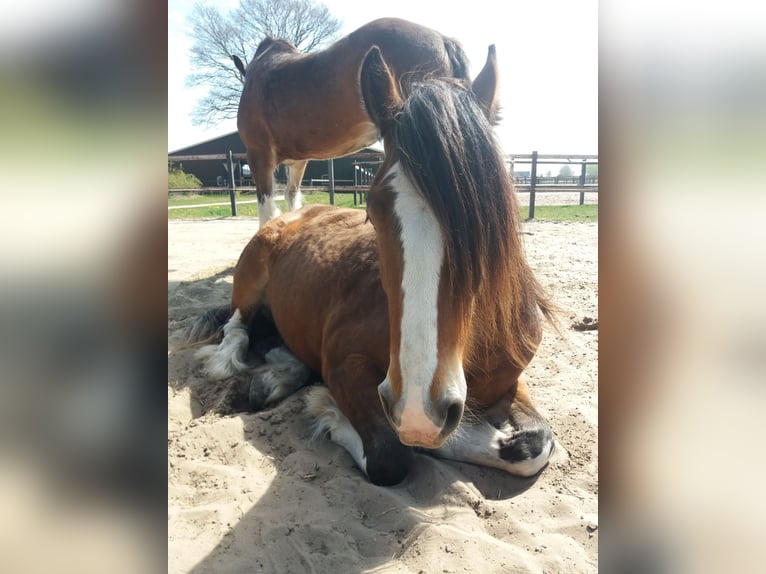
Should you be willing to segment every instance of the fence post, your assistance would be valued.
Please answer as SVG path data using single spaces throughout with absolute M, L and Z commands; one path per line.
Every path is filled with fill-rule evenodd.
M 232 152 L 230 149 L 228 153 L 229 167 L 230 193 L 230 197 L 232 216 L 237 216 L 235 180 L 233 162 L 233 157 Z
M 582 161 L 580 178 L 579 182 L 579 186 L 581 189 L 579 197 L 579 205 L 584 205 L 584 191 L 586 175 L 586 168 L 587 166 L 585 158 Z
M 333 159 L 328 160 L 329 174 L 329 201 L 330 205 L 335 205 L 334 196 L 335 187 L 334 176 L 334 166 Z
M 535 209 L 535 192 L 537 176 L 537 162 L 538 152 L 533 150 L 532 155 L 531 171 L 530 178 L 530 191 L 529 206 L 528 219 L 530 220 L 534 219 Z
M 358 188 L 357 183 L 357 176 L 359 168 L 358 164 L 354 163 L 353 165 L 354 181 L 354 189 L 353 193 L 354 203 L 355 207 L 357 204 L 357 192 Z

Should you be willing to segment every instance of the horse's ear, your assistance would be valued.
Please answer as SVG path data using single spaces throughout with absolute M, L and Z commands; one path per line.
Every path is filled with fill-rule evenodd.
M 374 45 L 366 54 L 360 69 L 360 83 L 364 104 L 368 114 L 383 136 L 389 131 L 393 124 L 396 113 L 400 110 L 403 104 L 397 89 L 394 77 L 383 59 L 380 49 Z
M 235 65 L 235 66 L 239 71 L 243 77 L 246 75 L 245 67 L 243 63 L 239 57 L 235 55 L 231 55 L 231 59 L 232 59 Z
M 498 109 L 498 101 L 497 97 L 498 85 L 498 73 L 495 44 L 489 46 L 487 59 L 483 68 L 472 84 L 472 90 L 476 96 L 480 105 L 490 122 L 494 123 Z

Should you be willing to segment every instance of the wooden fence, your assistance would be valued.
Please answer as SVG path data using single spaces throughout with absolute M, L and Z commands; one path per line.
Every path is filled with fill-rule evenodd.
M 534 219 L 536 193 L 549 192 L 580 192 L 579 204 L 583 206 L 585 192 L 598 192 L 598 176 L 587 176 L 586 171 L 588 165 L 598 165 L 598 155 L 570 154 L 539 154 L 535 150 L 530 154 L 511 154 L 506 156 L 506 163 L 514 180 L 514 185 L 517 192 L 529 191 L 529 206 L 528 219 Z M 230 178 L 228 187 L 209 187 L 193 189 L 168 189 L 169 193 L 176 192 L 229 190 L 232 215 L 237 216 L 236 190 L 256 190 L 251 186 L 237 186 L 234 177 L 234 159 L 246 159 L 246 154 L 229 151 L 228 154 L 213 154 L 168 156 L 168 162 L 219 160 L 228 160 Z M 570 178 L 537 176 L 538 165 L 580 165 L 580 174 Z M 336 182 L 334 178 L 333 160 L 327 160 L 329 177 L 327 183 L 330 204 L 335 204 L 334 197 L 336 189 Z M 353 192 L 355 201 L 358 193 L 361 200 L 365 195 L 365 187 L 355 183 L 354 187 L 342 186 L 343 191 Z M 353 154 L 345 157 L 350 159 L 383 160 L 383 152 L 378 158 L 371 154 Z M 530 165 L 530 175 L 521 177 L 516 174 L 516 165 Z M 197 206 L 190 205 L 185 207 L 192 208 Z
M 584 205 L 585 192 L 598 192 L 598 176 L 591 177 L 589 182 L 586 173 L 587 165 L 598 165 L 598 155 L 558 154 L 539 154 L 536 150 L 529 154 L 512 154 L 506 157 L 506 162 L 510 164 L 510 172 L 514 179 L 516 192 L 529 191 L 529 204 L 528 219 L 534 219 L 536 192 L 566 192 L 579 191 L 579 204 Z M 537 173 L 539 165 L 580 165 L 580 174 L 575 183 L 574 178 L 561 181 L 562 177 L 550 178 L 551 177 L 541 178 Z M 517 178 L 515 169 L 517 164 L 527 164 L 531 165 L 529 177 Z

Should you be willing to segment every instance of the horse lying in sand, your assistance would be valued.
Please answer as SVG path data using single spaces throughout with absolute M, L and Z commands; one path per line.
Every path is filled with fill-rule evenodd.
M 498 468 L 520 476 L 533 476 L 545 466 L 555 445 L 549 425 L 534 407 L 522 375 L 541 339 L 543 317 L 551 317 L 553 306 L 528 265 L 523 252 L 518 205 L 490 121 L 496 107 L 497 69 L 493 45 L 484 68 L 470 87 L 453 80 L 433 80 L 413 85 L 407 97 L 400 93 L 395 75 L 374 46 L 361 65 L 360 82 L 365 108 L 384 138 L 386 156 L 368 194 L 367 212 L 314 205 L 269 221 L 245 247 L 236 267 L 230 309 L 203 317 L 194 327 L 197 339 L 223 328 L 223 340 L 199 350 L 211 379 L 221 379 L 247 371 L 248 324 L 267 308 L 288 350 L 279 350 L 271 374 L 259 371 L 250 388 L 257 407 L 282 399 L 307 383 L 309 368 L 321 373 L 324 385 L 311 388 L 306 399 L 318 431 L 345 448 L 373 483 L 392 486 L 407 477 L 416 447 L 437 456 Z

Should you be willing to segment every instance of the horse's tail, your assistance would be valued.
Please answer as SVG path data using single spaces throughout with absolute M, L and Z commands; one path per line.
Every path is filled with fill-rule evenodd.
M 451 38 L 444 38 L 444 46 L 451 64 L 453 77 L 470 82 L 470 66 L 468 58 L 460 43 L 456 40 Z
M 181 346 L 186 347 L 197 346 L 216 342 L 220 339 L 223 332 L 223 327 L 231 315 L 231 309 L 229 305 L 214 308 L 207 311 L 196 319 L 187 329 Z

